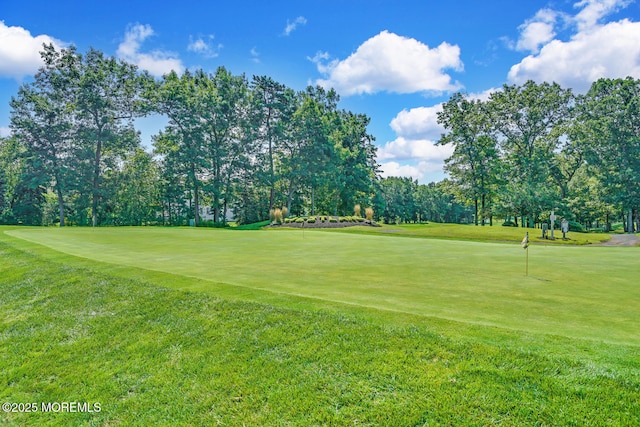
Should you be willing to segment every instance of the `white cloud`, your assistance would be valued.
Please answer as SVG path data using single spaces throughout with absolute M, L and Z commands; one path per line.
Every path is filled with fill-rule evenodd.
M 452 154 L 452 147 L 448 145 L 446 146 L 436 146 L 434 140 L 422 139 L 409 139 L 400 136 L 394 140 L 386 143 L 383 147 L 379 148 L 377 156 L 380 161 L 390 160 L 409 161 L 417 161 L 442 162 Z
M 517 84 L 521 84 L 528 80 L 540 81 L 554 81 L 566 87 L 570 87 L 581 92 L 587 90 L 593 82 L 599 78 L 620 78 L 628 76 L 640 77 L 640 23 L 624 20 L 604 25 L 586 32 L 578 33 L 568 41 L 553 40 L 542 48 L 539 54 L 528 56 L 510 69 L 507 80 Z
M 190 40 L 186 50 L 197 53 L 207 58 L 214 58 L 218 56 L 220 50 L 224 47 L 220 43 L 216 45 L 213 44 L 214 36 L 210 35 L 205 38 L 201 37 L 194 39 L 190 35 Z
M 10 77 L 19 80 L 28 75 L 32 75 L 36 73 L 39 67 L 43 65 L 40 54 L 43 48 L 43 44 L 48 44 L 52 43 L 58 51 L 66 44 L 48 35 L 42 35 L 32 36 L 30 32 L 22 27 L 14 26 L 6 26 L 4 21 L 0 21 L 0 77 Z
M 136 24 L 128 28 L 126 32 L 124 41 L 118 46 L 117 55 L 119 58 L 132 63 L 156 76 L 161 76 L 168 73 L 173 70 L 179 73 L 183 73 L 184 67 L 180 59 L 173 53 L 160 50 L 155 50 L 148 53 L 140 52 L 141 45 L 146 39 L 154 34 L 153 28 L 149 25 Z
M 467 94 L 467 98 L 470 100 L 476 100 L 484 102 L 489 100 L 490 97 L 493 93 L 502 91 L 504 89 L 500 88 L 490 88 L 481 92 L 469 93 Z
M 410 177 L 419 180 L 423 177 L 423 173 L 419 169 L 417 166 L 411 165 L 402 165 L 396 162 L 389 162 L 380 164 L 381 174 L 384 177 Z
M 11 132 L 10 128 L 6 127 L 0 127 L 0 137 L 8 137 L 11 133 Z
M 402 164 L 392 161 L 391 162 L 381 163 L 380 167 L 382 177 L 409 177 L 417 180 L 421 183 L 440 181 L 444 176 L 442 172 L 442 165 L 438 162 L 421 161 L 416 164 Z
M 521 62 L 512 66 L 508 74 L 508 80 L 512 83 L 521 84 L 528 80 L 555 82 L 580 92 L 586 91 L 595 80 L 602 78 L 640 77 L 640 24 L 626 19 L 616 22 L 600 23 L 606 16 L 628 5 L 630 0 L 583 0 L 573 4 L 579 11 L 573 16 L 558 13 L 555 17 L 561 17 L 565 23 L 575 30 L 568 40 L 553 39 L 544 41 L 551 33 L 546 36 L 541 31 L 537 42 L 532 34 L 528 44 L 533 53 L 524 58 Z M 531 21 L 552 23 L 553 11 L 543 8 Z M 525 45 L 527 23 L 520 27 L 523 32 L 521 39 Z
M 538 52 L 540 47 L 553 39 L 556 34 L 554 29 L 558 14 L 554 11 L 549 9 L 542 9 L 536 14 L 534 18 L 526 22 L 519 27 L 521 34 L 515 46 L 517 50 L 534 52 Z
M 459 89 L 461 85 L 457 82 L 452 82 L 451 76 L 443 71 L 447 69 L 462 71 L 463 64 L 460 58 L 460 47 L 443 42 L 437 48 L 431 48 L 416 39 L 404 37 L 384 30 L 359 46 L 355 52 L 342 61 L 335 60 L 324 64 L 328 57 L 325 52 L 314 60 L 320 73 L 327 75 L 327 79 L 319 79 L 316 83 L 322 86 L 335 88 L 341 95 L 368 94 L 384 91 L 399 93 L 440 93 Z
M 629 0 L 583 0 L 574 4 L 574 8 L 583 8 L 573 19 L 577 26 L 579 32 L 587 31 L 595 27 L 602 18 L 627 6 L 632 2 Z
M 300 25 L 305 25 L 307 22 L 306 18 L 302 16 L 298 16 L 293 22 L 288 21 L 287 19 L 287 24 L 283 32 L 283 35 L 288 36 L 292 32 Z
M 390 125 L 397 135 L 410 138 L 419 138 L 437 140 L 444 131 L 443 127 L 437 123 L 437 113 L 442 111 L 442 105 L 439 104 L 431 107 L 420 107 L 407 110 L 402 110 L 390 123 Z
M 454 147 L 448 146 L 437 146 L 436 142 L 445 130 L 437 121 L 437 113 L 442 111 L 442 105 L 438 104 L 430 107 L 421 107 L 400 111 L 392 121 L 390 125 L 397 135 L 397 138 L 384 144 L 377 152 L 377 159 L 380 164 L 384 176 L 402 176 L 415 178 L 422 182 L 426 179 L 439 180 L 444 176 L 443 168 L 445 159 L 451 156 Z
M 250 50 L 251 60 L 256 63 L 260 63 L 261 62 L 259 57 L 260 55 L 256 48 L 255 47 Z
M 331 57 L 328 52 L 318 51 L 314 57 L 307 57 L 308 60 L 316 64 L 318 71 L 323 74 L 327 74 L 330 73 L 331 69 L 336 66 L 340 61 L 336 60 L 329 61 Z

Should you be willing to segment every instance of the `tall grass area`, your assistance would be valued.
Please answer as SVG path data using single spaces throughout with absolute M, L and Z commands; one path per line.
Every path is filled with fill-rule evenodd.
M 432 425 L 634 425 L 640 423 L 640 347 L 492 327 L 264 291 L 132 266 L 109 264 L 54 251 L 0 234 L 0 401 L 5 402 L 100 402 L 100 413 L 0 413 L 0 424 L 14 426 L 287 425 L 359 425 L 382 426 Z M 208 230 L 196 233 L 210 239 L 226 233 L 242 239 L 259 232 Z M 102 250 L 100 239 L 85 243 L 84 249 Z M 150 252 L 160 243 L 148 234 Z M 165 244 L 177 241 L 162 233 Z M 184 290 L 192 282 L 194 291 Z

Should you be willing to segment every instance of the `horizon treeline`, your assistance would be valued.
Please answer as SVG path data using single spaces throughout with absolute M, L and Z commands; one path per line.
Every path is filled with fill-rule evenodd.
M 577 95 L 555 83 L 537 83 L 529 81 L 522 85 L 506 85 L 499 91 L 492 93 L 486 101 L 474 100 L 460 93 L 451 97 L 438 115 L 438 121 L 447 131 L 437 144 L 454 146 L 453 154 L 446 162 L 445 169 L 450 175 L 452 188 L 458 199 L 473 206 L 475 220 L 481 223 L 495 215 L 517 223 L 519 216 L 523 226 L 531 226 L 547 219 L 552 210 L 562 217 L 588 226 L 597 221 L 608 231 L 613 221 L 623 220 L 625 231 L 640 230 L 640 81 L 628 77 L 624 79 L 598 79 L 585 95 Z
M 378 177 L 373 137 L 367 133 L 369 117 L 337 108 L 339 97 L 335 91 L 309 86 L 306 90 L 297 92 L 265 76 L 254 76 L 250 81 L 243 75 L 234 75 L 221 66 L 213 74 L 200 70 L 177 75 L 174 71 L 157 80 L 135 66 L 91 49 L 83 56 L 73 48 L 58 50 L 49 44 L 41 53 L 44 63 L 32 82 L 22 85 L 11 103 L 11 136 L 3 139 L 0 154 L 0 220 L 5 223 L 102 225 L 183 224 L 190 219 L 199 225 L 201 213 L 211 214 L 214 223 L 224 223 L 231 213 L 242 224 L 267 219 L 270 209 L 286 206 L 291 213 L 340 212 L 351 211 L 356 203 L 370 207 Z M 151 114 L 161 114 L 168 118 L 168 126 L 153 137 L 153 153 L 145 152 L 133 120 Z
M 622 222 L 625 232 L 640 231 L 640 80 L 629 77 L 623 79 L 598 79 L 586 94 L 577 95 L 555 83 L 537 83 L 529 81 L 521 85 L 505 85 L 485 100 L 474 99 L 463 93 L 456 93 L 443 105 L 437 120 L 446 130 L 437 143 L 452 146 L 453 154 L 446 160 L 444 169 L 450 176 L 438 184 L 441 194 L 454 194 L 456 202 L 470 208 L 471 212 L 459 209 L 454 216 L 465 223 L 471 218 L 475 224 L 492 224 L 494 216 L 503 220 L 506 225 L 533 227 L 549 221 L 550 213 L 555 210 L 556 217 L 568 219 L 575 231 L 596 226 L 609 232 L 614 222 Z M 441 213 L 447 209 L 447 203 L 429 194 L 426 188 L 410 178 L 392 178 L 381 184 L 388 200 L 384 214 L 385 220 L 415 221 L 424 218 L 435 218 L 427 206 L 438 206 Z
M 23 84 L 11 102 L 11 136 L 0 139 L 0 223 L 79 225 L 203 224 L 200 214 L 213 218 L 208 225 L 224 224 L 230 216 L 242 224 L 268 219 L 270 210 L 283 206 L 293 215 L 351 215 L 355 204 L 373 207 L 376 217 L 388 223 L 421 221 L 493 223 L 494 216 L 514 225 L 533 226 L 547 220 L 550 212 L 589 227 L 596 222 L 608 230 L 612 222 L 623 220 L 626 231 L 640 230 L 640 82 L 632 79 L 599 79 L 585 95 L 576 95 L 554 83 L 507 85 L 484 100 L 470 99 L 465 93 L 454 93 L 437 117 L 446 131 L 437 144 L 453 146 L 453 153 L 444 166 L 450 177 L 438 183 L 420 184 L 412 178 L 380 177 L 373 136 L 367 132 L 369 117 L 338 108 L 339 94 L 318 86 L 297 92 L 265 76 L 232 75 L 224 66 L 209 74 L 201 70 L 179 74 L 172 72 L 157 80 L 135 66 L 91 49 L 84 56 L 72 48 L 59 50 L 47 44 L 41 54 L 44 64 L 31 82 Z M 151 153 L 143 149 L 134 119 L 150 115 L 164 115 L 169 124 L 154 137 Z

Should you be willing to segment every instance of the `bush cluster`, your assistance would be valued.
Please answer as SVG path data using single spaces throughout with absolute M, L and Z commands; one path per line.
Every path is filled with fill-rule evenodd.
M 583 232 L 584 230 L 583 225 L 575 221 L 568 221 L 569 229 L 569 231 L 578 232 Z
M 367 220 L 372 221 L 374 213 L 373 208 L 369 207 L 368 206 L 365 210 L 365 216 Z
M 280 209 L 273 209 L 270 213 L 271 224 L 289 224 L 294 223 L 301 224 L 305 222 L 311 224 L 319 222 L 320 223 L 345 223 L 352 222 L 357 223 L 370 222 L 363 217 L 353 216 L 332 216 L 322 215 L 306 217 L 288 217 L 282 218 L 280 211 Z

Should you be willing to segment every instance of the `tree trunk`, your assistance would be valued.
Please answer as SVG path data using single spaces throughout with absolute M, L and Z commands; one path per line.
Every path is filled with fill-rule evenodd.
M 220 196 L 222 184 L 221 173 L 222 168 L 220 163 L 220 159 L 217 157 L 215 161 L 214 187 L 213 192 L 213 201 L 212 205 L 214 218 L 213 219 L 214 223 L 218 223 L 219 219 L 220 205 Z
M 92 203 L 92 226 L 95 227 L 97 226 L 97 215 L 99 192 L 99 186 L 100 168 L 101 156 L 102 142 L 100 137 L 98 137 L 96 148 L 94 163 L 93 180 Z M 101 135 L 101 129 L 98 134 Z
M 485 224 L 485 194 L 482 194 L 481 199 L 481 214 L 482 226 L 486 225 Z
M 290 180 L 289 185 L 289 190 L 287 194 L 287 209 L 290 216 L 292 214 L 291 207 L 292 200 L 295 189 L 293 180 Z
M 271 113 L 272 115 L 271 107 L 268 108 L 266 123 L 266 131 L 268 139 L 268 150 L 270 169 L 270 176 L 269 178 L 270 182 L 269 211 L 274 210 L 275 187 L 275 171 L 274 164 L 273 147 L 273 143 L 271 131 Z
M 271 138 L 269 138 L 269 150 L 270 172 L 270 184 L 269 207 L 269 211 L 274 210 L 275 188 L 275 177 L 274 166 L 273 151 Z
M 274 208 L 274 195 L 275 191 L 273 187 L 270 188 L 269 203 L 269 211 L 273 210 Z
M 65 225 L 64 212 L 64 204 L 63 195 L 61 187 L 59 180 L 57 180 L 56 185 L 56 189 L 58 201 L 59 217 L 60 227 L 64 227 Z
M 198 183 L 197 179 L 195 175 L 195 164 L 191 162 L 191 177 L 193 185 L 194 195 L 193 193 L 194 209 L 194 226 L 197 227 L 200 221 L 199 214 L 199 194 Z
M 200 221 L 199 210 L 200 205 L 199 204 L 199 191 L 197 186 L 198 185 L 194 183 L 194 226 L 197 227 Z
M 633 209 L 630 208 L 628 212 L 627 231 L 628 233 L 632 233 L 634 232 L 633 213 Z
M 475 226 L 478 226 L 478 199 L 476 196 L 474 199 L 475 218 L 474 220 Z

